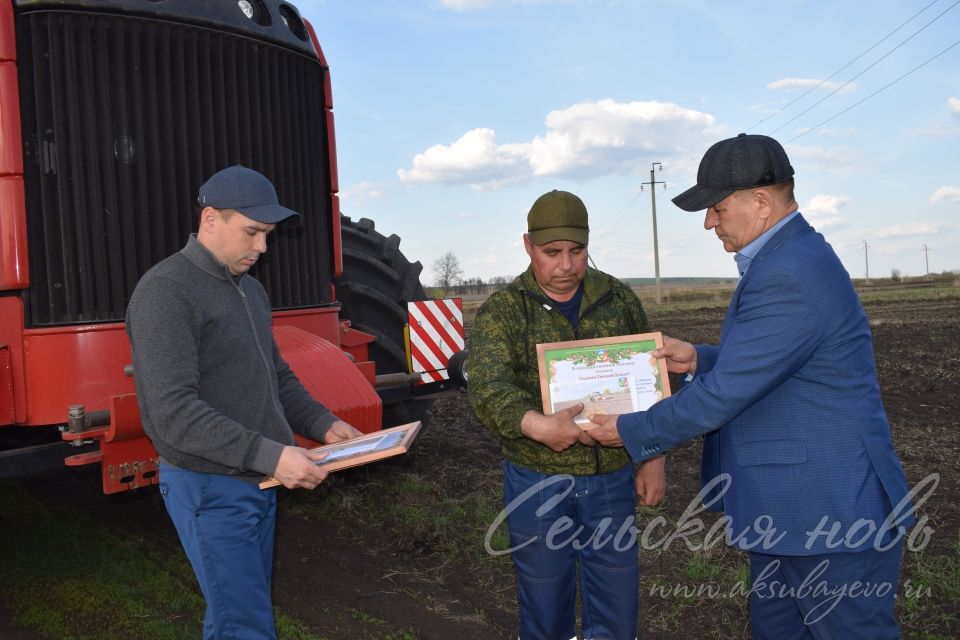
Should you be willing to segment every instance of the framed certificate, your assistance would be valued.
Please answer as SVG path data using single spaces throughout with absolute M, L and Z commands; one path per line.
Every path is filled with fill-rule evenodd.
M 537 350 L 544 415 L 548 415 L 582 402 L 585 408 L 574 420 L 585 430 L 597 426 L 588 419 L 594 414 L 621 414 L 644 410 L 670 394 L 665 360 L 651 357 L 650 352 L 662 345 L 662 333 L 651 333 L 585 340 L 538 344 Z
M 325 453 L 326 457 L 315 462 L 318 466 L 330 472 L 361 465 L 405 453 L 421 428 L 421 422 L 418 421 L 367 434 L 348 440 L 315 448 L 310 451 Z M 267 477 L 258 484 L 262 490 L 282 485 L 279 481 L 272 477 Z

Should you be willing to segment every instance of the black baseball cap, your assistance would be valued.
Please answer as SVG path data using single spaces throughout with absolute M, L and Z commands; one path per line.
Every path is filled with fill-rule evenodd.
M 212 207 L 218 209 L 233 209 L 253 220 L 265 224 L 276 224 L 294 216 L 299 218 L 301 214 L 280 205 L 275 189 L 269 179 L 255 170 L 239 165 L 235 165 L 222 170 L 210 177 L 199 189 L 198 204 L 202 207 Z
M 687 211 L 698 211 L 711 207 L 736 191 L 770 185 L 786 181 L 792 178 L 794 171 L 782 146 L 772 137 L 742 133 L 737 136 L 717 142 L 706 151 L 699 165 L 696 185 L 671 200 L 680 208 Z

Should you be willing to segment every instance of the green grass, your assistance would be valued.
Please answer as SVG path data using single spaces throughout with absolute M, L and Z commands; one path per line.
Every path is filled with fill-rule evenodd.
M 52 507 L 45 500 L 32 496 L 16 482 L 0 481 L 0 562 L 4 568 L 0 595 L 17 623 L 53 640 L 178 640 L 200 636 L 205 606 L 193 573 L 178 543 L 158 544 L 158 540 L 118 535 L 95 518 L 68 507 Z M 275 609 L 278 637 L 283 640 L 334 640 L 311 631 L 305 624 Z M 388 630 L 369 638 L 415 638 Z
M 937 283 L 934 287 L 925 288 L 899 288 L 881 289 L 859 288 L 858 290 L 862 302 L 866 303 L 879 302 L 895 302 L 921 300 L 955 300 L 960 299 L 960 287 L 951 284 Z
M 657 574 L 650 577 L 641 569 L 641 600 L 646 603 L 648 624 L 652 630 L 667 634 L 675 634 L 697 622 L 695 628 L 710 627 L 716 638 L 741 638 L 747 607 L 745 592 L 750 588 L 749 571 L 746 555 L 721 544 L 704 545 L 704 535 L 690 535 L 683 539 L 675 539 L 666 550 L 662 545 L 640 551 L 642 564 L 650 565 Z M 662 507 L 652 509 L 639 509 L 637 527 L 642 531 L 650 519 L 661 516 L 667 519 L 667 526 L 658 528 L 658 534 L 652 537 L 653 542 L 666 533 L 678 530 L 677 519 L 670 518 Z
M 332 521 L 377 523 L 375 527 L 386 538 L 401 537 L 413 539 L 423 546 L 442 551 L 452 561 L 464 555 L 475 561 L 489 557 L 477 540 L 482 540 L 490 524 L 502 508 L 502 491 L 499 480 L 486 482 L 479 480 L 475 490 L 465 495 L 452 493 L 444 477 L 429 477 L 423 473 L 381 465 L 353 470 L 350 475 L 334 473 L 324 484 L 324 491 L 287 493 L 284 509 L 305 518 Z M 494 549 L 508 548 L 506 526 L 496 531 L 492 539 Z
M 931 640 L 943 638 L 956 638 L 960 630 L 960 612 L 957 607 L 960 602 L 960 547 L 955 547 L 945 555 L 934 555 L 927 552 L 906 552 L 897 604 L 897 613 L 902 625 L 911 629 L 904 637 Z M 949 636 L 941 633 L 945 628 L 953 633 Z
M 192 572 L 181 554 L 165 553 L 145 545 L 135 538 L 120 538 L 84 514 L 68 510 L 51 511 L 15 484 L 0 482 L 0 502 L 7 525 L 0 529 L 0 546 L 4 551 L 4 579 L 0 591 L 18 623 L 38 630 L 44 637 L 101 640 L 140 638 L 174 640 L 195 635 L 202 623 L 204 602 L 191 583 Z

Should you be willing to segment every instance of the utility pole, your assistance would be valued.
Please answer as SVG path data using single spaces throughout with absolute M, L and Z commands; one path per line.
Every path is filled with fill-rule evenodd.
M 925 255 L 926 275 L 929 276 L 929 261 L 928 252 L 929 250 L 926 244 L 923 245 L 923 250 Z
M 865 239 L 863 243 L 864 247 L 865 259 L 866 274 L 865 279 L 867 284 L 869 284 L 869 273 L 868 250 L 868 245 Z
M 650 181 L 646 183 L 641 183 L 641 191 L 644 184 L 649 184 L 651 188 L 652 214 L 653 228 L 653 239 L 655 271 L 655 300 L 658 305 L 662 303 L 659 261 L 656 210 L 655 184 L 663 184 L 666 189 L 666 183 L 662 181 L 655 181 L 655 170 L 658 166 L 662 171 L 662 163 L 654 162 L 651 167 L 650 174 Z

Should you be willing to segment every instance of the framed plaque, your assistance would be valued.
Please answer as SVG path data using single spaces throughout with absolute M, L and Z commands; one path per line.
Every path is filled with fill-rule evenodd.
M 310 451 L 324 453 L 326 457 L 315 462 L 320 467 L 331 472 L 351 467 L 367 464 L 375 461 L 405 453 L 421 428 L 421 422 L 418 421 L 367 434 L 351 439 L 315 448 Z M 282 485 L 279 481 L 272 477 L 267 477 L 258 485 L 262 490 Z
M 537 350 L 544 415 L 548 415 L 582 402 L 585 409 L 574 419 L 585 431 L 595 426 L 588 417 L 595 414 L 621 414 L 645 410 L 661 399 L 671 395 L 665 360 L 651 357 L 650 352 L 662 345 L 662 333 L 652 333 L 584 340 L 537 344 Z

